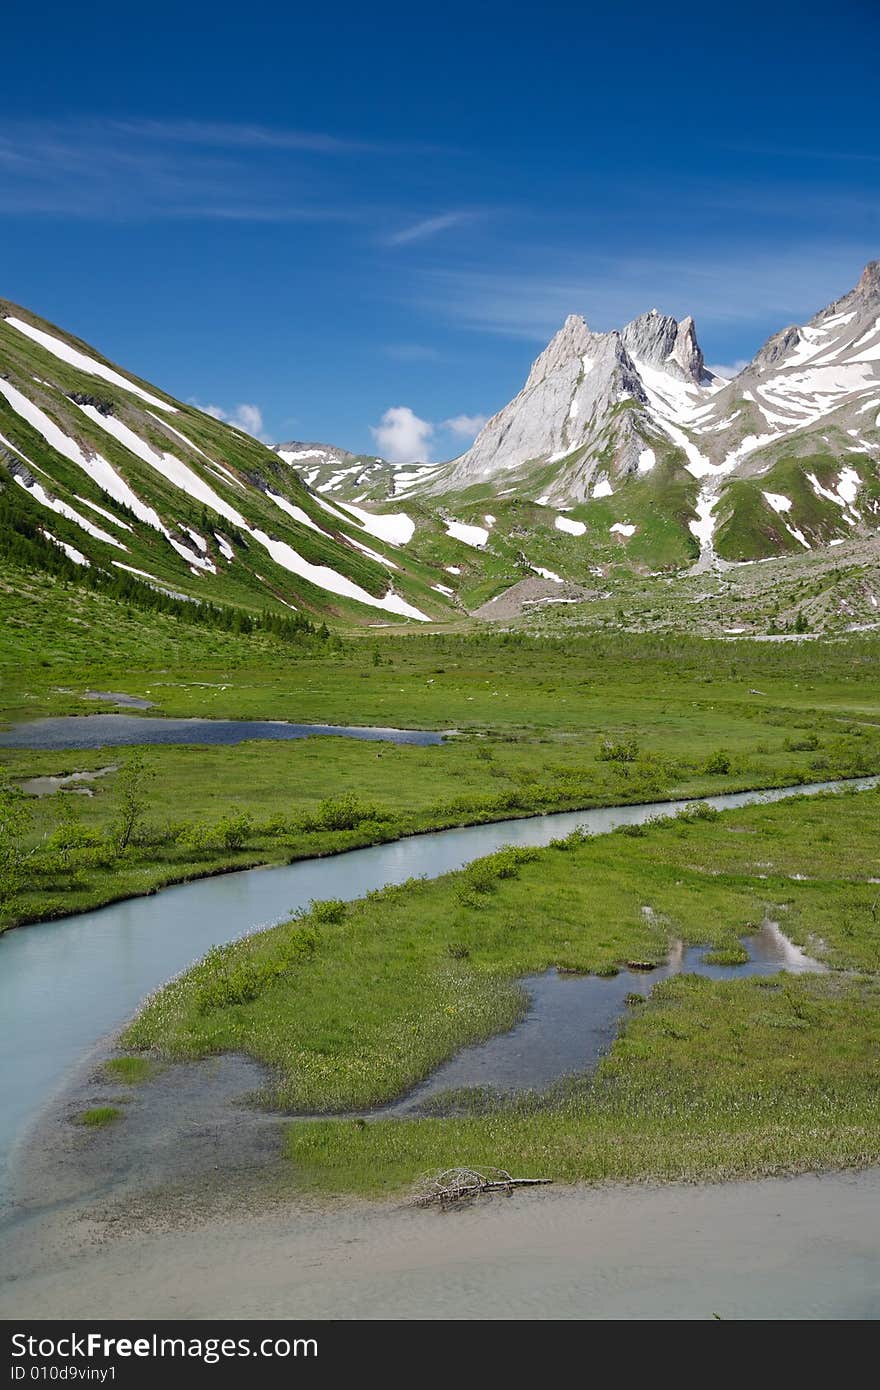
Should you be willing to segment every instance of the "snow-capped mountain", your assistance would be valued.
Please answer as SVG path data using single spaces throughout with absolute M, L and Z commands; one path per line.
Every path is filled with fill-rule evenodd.
M 465 609 L 482 609 L 507 585 L 545 583 L 541 603 L 577 601 L 555 591 L 568 580 L 585 592 L 620 565 L 646 576 L 808 552 L 880 536 L 880 263 L 870 264 L 853 290 L 807 322 L 776 333 L 732 382 L 707 372 L 692 319 L 677 320 L 652 310 L 617 331 L 597 333 L 572 315 L 536 360 L 520 393 L 484 427 L 470 450 L 450 463 L 397 465 L 323 444 L 290 441 L 272 448 L 127 373 L 78 339 L 8 302 L 0 301 L 0 549 L 12 558 L 26 549 L 91 576 L 121 575 L 177 598 L 247 610 L 325 615 L 362 623 L 445 620 Z
M 691 318 L 679 322 L 654 310 L 637 318 L 620 331 L 594 333 L 583 318 L 572 314 L 534 363 L 522 391 L 486 424 L 469 451 L 429 480 L 430 491 L 455 491 L 492 480 L 505 487 L 534 471 L 536 464 L 555 466 L 544 491 L 546 502 L 563 505 L 606 494 L 614 480 L 653 468 L 656 445 L 678 440 L 677 421 L 702 407 L 725 383 L 706 371 Z
M 571 315 L 535 363 L 521 392 L 488 422 L 466 454 L 414 484 L 415 492 L 441 495 L 445 504 L 474 486 L 561 509 L 623 494 L 638 508 L 668 506 L 670 482 L 683 484 L 673 499 L 675 515 L 699 545 L 703 561 L 754 558 L 782 550 L 831 543 L 855 530 L 875 532 L 879 521 L 878 474 L 880 447 L 880 261 L 868 265 L 856 288 L 802 326 L 790 326 L 769 340 L 746 369 L 730 383 L 706 371 L 692 318 L 679 322 L 652 309 L 618 331 L 593 333 L 583 318 Z
M 331 445 L 291 441 L 273 446 L 280 457 L 298 471 L 306 486 L 318 494 L 334 494 L 339 498 L 361 501 L 381 502 L 411 490 L 414 485 L 428 481 L 442 465 L 434 464 L 396 464 L 374 455 L 357 455 Z
M 82 342 L 9 302 L 0 301 L 0 485 L 7 552 L 16 534 L 34 545 L 59 549 L 73 565 L 127 576 L 177 598 L 260 611 L 337 615 L 364 623 L 379 618 L 425 621 L 448 610 L 447 598 L 412 570 L 406 549 L 415 525 L 400 509 L 382 516 L 330 502 L 310 490 L 289 463 L 251 436 L 172 398 L 114 365 Z
M 685 421 L 689 472 L 701 480 L 694 529 L 706 552 L 711 550 L 718 530 L 730 540 L 737 525 L 737 493 L 761 497 L 763 506 L 776 514 L 776 526 L 802 548 L 866 528 L 875 533 L 880 515 L 877 487 L 880 458 L 880 261 L 868 264 L 856 287 L 802 326 L 790 326 L 772 337 L 739 375 Z

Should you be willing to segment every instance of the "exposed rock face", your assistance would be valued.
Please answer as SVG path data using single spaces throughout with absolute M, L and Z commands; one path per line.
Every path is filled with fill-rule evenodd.
M 876 260 L 869 263 L 865 268 L 859 281 L 852 294 L 865 303 L 872 304 L 880 301 L 880 260 Z
M 591 332 L 584 318 L 574 315 L 569 315 L 562 327 L 556 334 L 545 349 L 534 361 L 522 393 L 527 392 L 543 383 L 546 379 L 568 371 L 575 362 L 590 350 L 596 336 Z
M 673 363 L 679 367 L 685 379 L 701 384 L 706 376 L 703 353 L 697 341 L 694 321 L 692 317 L 688 316 L 680 322 L 674 345 L 667 361 L 667 367 L 671 371 Z
M 750 370 L 771 366 L 779 360 L 784 359 L 801 340 L 801 330 L 798 326 L 794 325 L 788 327 L 771 337 L 758 352 L 750 365 Z
M 678 336 L 679 326 L 674 318 L 660 314 L 655 308 L 640 316 L 625 326 L 620 335 L 624 345 L 632 357 L 656 366 L 662 366 L 672 353 Z
M 645 367 L 686 384 L 694 393 L 694 405 L 699 403 L 701 387 L 707 380 L 692 318 L 680 322 L 653 309 L 617 331 L 593 333 L 583 318 L 572 314 L 535 361 L 523 388 L 513 401 L 489 421 L 466 454 L 425 481 L 426 490 L 439 492 L 467 486 L 543 462 L 561 464 L 559 475 L 545 491 L 553 502 L 585 500 L 595 483 L 637 471 L 640 456 L 658 442 L 651 395 L 643 376 Z

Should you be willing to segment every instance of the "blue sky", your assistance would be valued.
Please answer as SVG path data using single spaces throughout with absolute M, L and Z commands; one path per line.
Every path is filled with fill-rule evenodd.
M 51 0 L 37 14 L 18 4 L 4 15 L 0 176 L 1 294 L 43 314 L 179 397 L 218 408 L 269 439 L 324 440 L 364 451 L 446 458 L 466 447 L 476 425 L 518 391 L 532 359 L 570 311 L 607 330 L 654 305 L 679 317 L 692 312 L 709 363 L 731 365 L 749 357 L 772 330 L 807 317 L 853 284 L 866 260 L 880 256 L 880 138 L 876 78 L 880 15 L 875 0 L 753 4 L 723 8 L 547 2 L 540 8 L 452 0 L 445 5 L 166 4 L 62 6 Z

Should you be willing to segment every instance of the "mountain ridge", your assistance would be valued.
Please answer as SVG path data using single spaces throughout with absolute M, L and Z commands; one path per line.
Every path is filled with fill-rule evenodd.
M 176 599 L 374 626 L 398 622 L 440 622 L 477 612 L 484 618 L 494 597 L 518 586 L 532 605 L 609 599 L 618 572 L 654 579 L 824 551 L 855 539 L 876 549 L 880 521 L 880 262 L 870 262 L 855 287 L 802 324 L 773 333 L 738 376 L 728 381 L 707 369 L 692 316 L 678 320 L 653 308 L 617 330 L 595 333 L 581 315 L 571 314 L 535 360 L 519 393 L 485 425 L 469 450 L 451 462 L 400 464 L 321 443 L 292 441 L 271 447 L 112 364 L 83 341 L 8 301 L 0 301 L 0 481 L 5 517 L 78 566 L 118 572 Z
M 267 607 L 366 622 L 377 615 L 423 622 L 443 613 L 447 598 L 431 590 L 428 574 L 411 567 L 401 545 L 367 515 L 319 499 L 271 449 L 242 431 L 178 401 L 119 368 L 78 339 L 13 303 L 0 300 L 0 469 L 7 512 L 79 566 L 121 570 L 155 589 L 197 602 L 230 604 L 258 611 Z

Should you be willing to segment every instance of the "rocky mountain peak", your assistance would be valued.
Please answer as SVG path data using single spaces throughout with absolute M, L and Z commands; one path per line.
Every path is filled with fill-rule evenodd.
M 662 314 L 655 308 L 628 323 L 620 334 L 624 347 L 632 358 L 664 369 L 681 378 L 699 384 L 705 374 L 703 354 L 697 341 L 694 320 L 689 316 L 679 322 L 674 317 Z
M 801 329 L 796 325 L 792 325 L 771 336 L 758 352 L 750 365 L 749 370 L 753 372 L 762 370 L 785 358 L 789 353 L 802 339 Z
M 655 308 L 626 324 L 621 333 L 621 339 L 631 357 L 660 367 L 665 362 L 674 348 L 678 332 L 678 323 L 673 317 L 660 314 Z
M 674 345 L 666 361 L 667 369 L 674 365 L 680 368 L 685 378 L 699 384 L 705 375 L 704 357 L 697 340 L 694 319 L 688 315 L 679 324 Z
M 596 337 L 589 328 L 583 317 L 571 314 L 567 317 L 563 325 L 553 337 L 547 347 L 538 357 L 533 364 L 525 386 L 525 391 L 533 388 L 575 359 L 582 357 L 590 351 Z
M 853 292 L 854 296 L 864 301 L 872 303 L 880 299 L 880 260 L 875 260 L 867 264 Z

